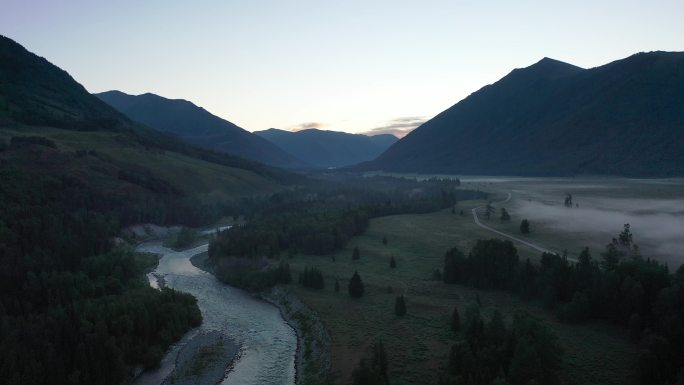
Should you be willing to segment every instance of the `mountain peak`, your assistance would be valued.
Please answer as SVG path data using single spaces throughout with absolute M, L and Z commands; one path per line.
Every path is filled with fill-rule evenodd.
M 534 73 L 534 75 L 547 78 L 561 77 L 571 75 L 584 70 L 583 68 L 548 57 L 545 57 L 537 62 L 527 67 L 514 70 L 513 73 L 517 72 Z

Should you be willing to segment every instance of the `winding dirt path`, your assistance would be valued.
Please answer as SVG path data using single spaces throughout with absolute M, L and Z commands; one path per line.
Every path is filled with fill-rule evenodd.
M 522 244 L 543 253 L 560 254 L 556 251 L 551 250 L 530 242 L 517 237 L 498 230 L 491 227 L 485 224 L 481 223 L 479 218 L 477 212 L 485 206 L 478 206 L 471 210 L 475 224 L 489 231 Z M 505 203 L 509 201 L 512 197 L 512 193 L 509 192 L 506 199 L 498 202 L 492 202 L 495 203 Z M 569 261 L 573 262 L 577 262 L 577 260 L 573 258 L 568 258 Z

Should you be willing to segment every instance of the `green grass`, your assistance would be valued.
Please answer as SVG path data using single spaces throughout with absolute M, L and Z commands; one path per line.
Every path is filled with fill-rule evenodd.
M 324 272 L 327 286 L 321 291 L 308 290 L 292 284 L 291 289 L 306 303 L 320 314 L 331 332 L 333 342 L 332 353 L 334 383 L 349 383 L 352 371 L 364 351 L 375 338 L 383 338 L 390 360 L 390 376 L 393 384 L 435 383 L 440 368 L 447 361 L 449 345 L 456 339 L 449 329 L 449 319 L 453 306 L 457 305 L 463 314 L 466 306 L 479 298 L 487 315 L 497 308 L 507 314 L 518 308 L 523 308 L 547 322 L 559 338 L 565 352 L 562 377 L 567 384 L 634 384 L 636 361 L 636 346 L 629 343 L 621 331 L 612 326 L 599 323 L 580 325 L 568 325 L 557 322 L 552 314 L 533 302 L 525 302 L 510 294 L 494 291 L 482 291 L 460 286 L 445 285 L 430 278 L 434 269 L 441 269 L 445 250 L 456 245 L 467 251 L 477 238 L 491 238 L 491 233 L 474 225 L 467 210 L 483 202 L 472 201 L 461 203 L 459 207 L 466 211 L 467 216 L 453 215 L 449 210 L 423 215 L 400 215 L 374 219 L 366 233 L 353 239 L 345 249 L 332 256 L 319 257 L 298 255 L 289 261 L 295 275 L 306 266 L 316 266 Z M 347 292 L 348 280 L 356 269 L 361 275 L 367 292 L 360 300 L 351 299 Z M 393 309 L 395 297 L 400 294 L 406 295 L 408 312 L 404 318 L 396 318 Z M 361 249 L 361 258 L 357 261 L 351 261 L 352 250 L 356 245 Z M 520 255 L 539 256 L 537 252 L 519 246 Z M 398 264 L 395 269 L 389 269 L 389 257 L 395 255 Z M 340 280 L 341 291 L 337 294 L 333 291 L 335 277 Z M 382 245 L 382 237 L 387 236 L 388 245 Z

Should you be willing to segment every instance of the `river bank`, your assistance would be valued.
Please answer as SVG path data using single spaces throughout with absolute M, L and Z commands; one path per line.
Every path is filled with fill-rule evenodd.
M 297 385 L 320 384 L 330 383 L 331 353 L 331 339 L 327 327 L 318 315 L 284 287 L 276 286 L 270 292 L 257 294 L 255 298 L 262 300 L 276 307 L 287 324 L 295 331 L 297 338 L 297 345 L 295 361 L 295 380 Z M 193 255 L 190 260 L 193 265 L 202 270 L 212 274 L 214 273 L 213 267 L 208 263 L 208 253 Z
M 184 250 L 174 250 L 165 246 L 163 239 L 151 240 L 137 245 L 136 251 L 162 255 L 157 268 L 147 275 L 152 286 L 164 286 L 192 294 L 196 298 L 203 317 L 202 324 L 192 337 L 185 337 L 174 350 L 168 351 L 161 368 L 141 375 L 134 385 L 188 384 L 213 385 L 220 383 L 227 384 L 264 384 L 291 385 L 295 383 L 295 370 L 297 338 L 295 330 L 285 322 L 278 308 L 243 291 L 223 284 L 211 274 L 191 264 L 191 257 L 206 255 L 208 243 Z

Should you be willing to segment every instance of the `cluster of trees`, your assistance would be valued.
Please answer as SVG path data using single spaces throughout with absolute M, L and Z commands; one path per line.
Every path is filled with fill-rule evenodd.
M 275 257 L 282 251 L 288 250 L 293 253 L 324 255 L 343 248 L 351 237 L 364 232 L 371 218 L 394 214 L 433 211 L 452 206 L 459 199 L 469 199 L 484 196 L 479 192 L 457 189 L 459 181 L 437 180 L 418 181 L 400 178 L 377 177 L 373 178 L 344 178 L 340 181 L 285 191 L 260 202 L 252 202 L 249 211 L 244 213 L 249 222 L 243 226 L 236 226 L 220 234 L 210 246 L 210 258 L 225 256 L 256 257 Z
M 562 351 L 555 336 L 548 328 L 525 312 L 514 312 L 512 323 L 508 327 L 500 311 L 495 311 L 488 321 L 484 320 L 476 303 L 467 308 L 462 329 L 462 339 L 452 346 L 446 372 L 440 380 L 440 384 L 459 385 L 501 385 L 560 384 L 558 373 L 561 365 Z
M 459 199 L 472 199 L 486 196 L 481 192 L 458 189 L 460 181 L 435 179 L 420 181 L 410 179 L 387 177 L 351 177 L 344 175 L 338 175 L 303 187 L 290 189 L 265 198 L 246 200 L 241 212 L 248 221 L 245 225 L 233 227 L 218 234 L 209 245 L 209 261 L 215 268 L 218 277 L 223 277 L 226 282 L 242 287 L 250 286 L 245 280 L 247 276 L 255 277 L 246 267 L 264 270 L 262 263 L 242 263 L 241 277 L 223 269 L 234 269 L 235 262 L 221 263 L 222 259 L 240 258 L 256 260 L 276 257 L 285 251 L 290 255 L 301 253 L 313 255 L 324 255 L 343 248 L 351 237 L 362 234 L 366 229 L 371 218 L 400 213 L 428 212 L 453 206 Z M 259 285 L 250 285 L 262 288 L 268 282 L 276 282 L 268 279 L 259 271 Z M 360 259 L 360 251 L 355 247 L 351 259 Z M 382 244 L 388 244 L 385 236 Z
M 214 259 L 224 256 L 235 256 L 253 258 L 265 256 L 270 257 L 278 256 L 281 251 L 288 250 L 294 253 L 298 252 L 316 255 L 324 255 L 343 247 L 352 236 L 361 234 L 367 227 L 369 219 L 368 213 L 361 208 L 324 211 L 299 210 L 290 212 L 274 213 L 242 226 L 235 226 L 219 234 L 211 243 L 209 249 L 210 258 Z
M 183 249 L 188 247 L 198 240 L 199 235 L 197 231 L 191 228 L 186 227 L 182 227 L 171 242 L 171 247 L 175 249 Z
M 5 154 L 0 166 L 0 299 L 0 376 L 5 384 L 120 384 L 134 365 L 155 366 L 168 346 L 188 330 L 201 322 L 201 315 L 193 297 L 166 289 L 160 291 L 149 288 L 142 275 L 156 260 L 112 249 L 111 241 L 121 226 L 128 223 L 128 215 L 122 215 L 122 210 L 127 210 L 131 217 L 144 216 L 134 206 L 152 195 L 129 199 L 117 193 L 106 194 L 103 187 L 57 170 L 53 173 L 18 165 L 12 154 Z
M 494 240 L 478 241 L 467 257 L 454 248 L 445 255 L 444 280 L 448 283 L 460 283 L 482 288 L 502 289 L 517 292 L 524 298 L 538 298 L 549 308 L 555 309 L 560 319 L 570 322 L 578 322 L 594 319 L 605 319 L 629 328 L 630 333 L 643 349 L 640 360 L 640 376 L 642 384 L 660 384 L 673 383 L 684 374 L 684 365 L 681 359 L 684 355 L 684 267 L 680 267 L 674 274 L 670 274 L 667 266 L 641 256 L 633 246 L 629 226 L 608 245 L 600 261 L 593 259 L 587 248 L 582 251 L 576 264 L 570 263 L 566 256 L 544 253 L 541 257 L 539 265 L 532 264 L 529 260 L 519 261 L 517 251 L 509 241 Z
M 381 340 L 378 340 L 373 343 L 369 356 L 361 359 L 358 365 L 352 372 L 352 385 L 389 385 L 388 366 L 388 361 L 384 346 Z
M 324 280 L 322 272 L 318 269 L 314 267 L 311 268 L 305 267 L 304 272 L 300 273 L 298 281 L 300 285 L 306 288 L 317 289 L 323 289 L 325 285 L 324 284 Z
M 211 267 L 215 275 L 220 281 L 232 286 L 255 292 L 263 291 L 277 284 L 288 284 L 292 282 L 292 276 L 289 264 L 282 260 L 278 266 L 272 266 L 268 261 L 261 259 L 235 258 L 223 258 L 218 261 L 217 264 Z

